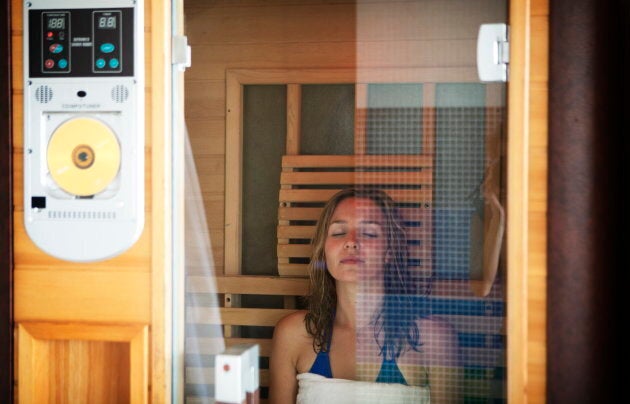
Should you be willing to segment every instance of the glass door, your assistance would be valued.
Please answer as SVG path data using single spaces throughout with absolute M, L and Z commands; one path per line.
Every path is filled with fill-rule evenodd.
M 220 1 L 184 0 L 183 15 L 194 63 L 185 75 L 185 118 L 190 148 L 177 151 L 185 157 L 176 180 L 183 187 L 185 215 L 177 219 L 184 235 L 178 268 L 185 268 L 175 293 L 178 330 L 173 373 L 179 375 L 173 393 L 189 402 L 211 402 L 217 395 L 215 357 L 227 347 L 255 343 L 259 348 L 259 395 L 266 401 L 275 382 L 273 336 L 277 322 L 299 310 L 312 310 L 307 298 L 318 285 L 309 285 L 311 272 L 331 269 L 318 264 L 313 255 L 320 215 L 333 194 L 348 188 L 386 194 L 403 235 L 396 276 L 383 272 L 372 278 L 358 277 L 355 316 L 368 328 L 355 331 L 352 381 L 366 383 L 358 393 L 351 389 L 347 398 L 362 401 L 379 393 L 395 402 L 410 393 L 415 402 L 501 402 L 506 400 L 506 267 L 505 263 L 506 207 L 506 83 L 480 81 L 477 71 L 477 36 L 482 23 L 507 23 L 508 0 L 396 1 L 376 0 L 349 2 L 309 1 Z M 333 374 L 344 371 L 335 358 L 335 333 L 332 338 L 330 352 Z M 304 393 L 312 386 L 302 377 L 295 391 Z M 382 392 L 383 380 L 403 387 Z M 382 271 L 390 265 L 391 249 L 386 250 Z M 297 373 L 310 373 L 311 367 L 299 362 Z M 367 220 L 382 225 L 380 216 Z

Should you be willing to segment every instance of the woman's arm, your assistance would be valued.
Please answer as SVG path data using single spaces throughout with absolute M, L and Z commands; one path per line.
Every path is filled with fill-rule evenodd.
M 460 392 L 462 380 L 461 375 L 461 367 L 458 358 L 458 345 L 456 335 L 451 326 L 444 320 L 437 317 L 432 317 L 420 320 L 421 339 L 423 343 L 422 350 L 425 363 L 429 373 L 429 381 L 432 404 L 453 403 L 458 402 L 461 398 Z
M 297 362 L 300 351 L 300 341 L 303 341 L 305 332 L 304 320 L 305 312 L 300 311 L 289 315 L 280 320 L 277 324 L 274 331 L 270 361 L 270 381 L 269 400 L 270 404 L 294 404 L 296 400 L 298 386 L 296 377 L 297 375 Z

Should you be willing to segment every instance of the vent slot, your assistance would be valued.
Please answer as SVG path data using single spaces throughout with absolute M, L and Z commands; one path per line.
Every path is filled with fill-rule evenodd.
M 116 220 L 116 211 L 48 211 L 48 219 L 69 220 Z

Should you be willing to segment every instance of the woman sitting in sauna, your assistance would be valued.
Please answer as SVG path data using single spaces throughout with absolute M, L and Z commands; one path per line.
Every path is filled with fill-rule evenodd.
M 322 212 L 313 241 L 313 254 L 308 269 L 311 280 L 307 311 L 298 311 L 285 317 L 277 324 L 274 335 L 270 366 L 271 375 L 270 396 L 271 403 L 418 403 L 444 403 L 456 401 L 459 386 L 455 335 L 447 324 L 437 318 L 422 315 L 415 281 L 407 264 L 407 245 L 405 233 L 392 200 L 384 192 L 373 189 L 346 189 L 333 196 Z

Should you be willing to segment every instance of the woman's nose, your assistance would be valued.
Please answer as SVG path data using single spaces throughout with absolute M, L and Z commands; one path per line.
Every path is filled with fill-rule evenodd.
M 355 243 L 357 242 L 353 240 L 349 240 L 345 243 L 344 248 L 349 250 L 354 249 L 358 249 L 358 243 Z

